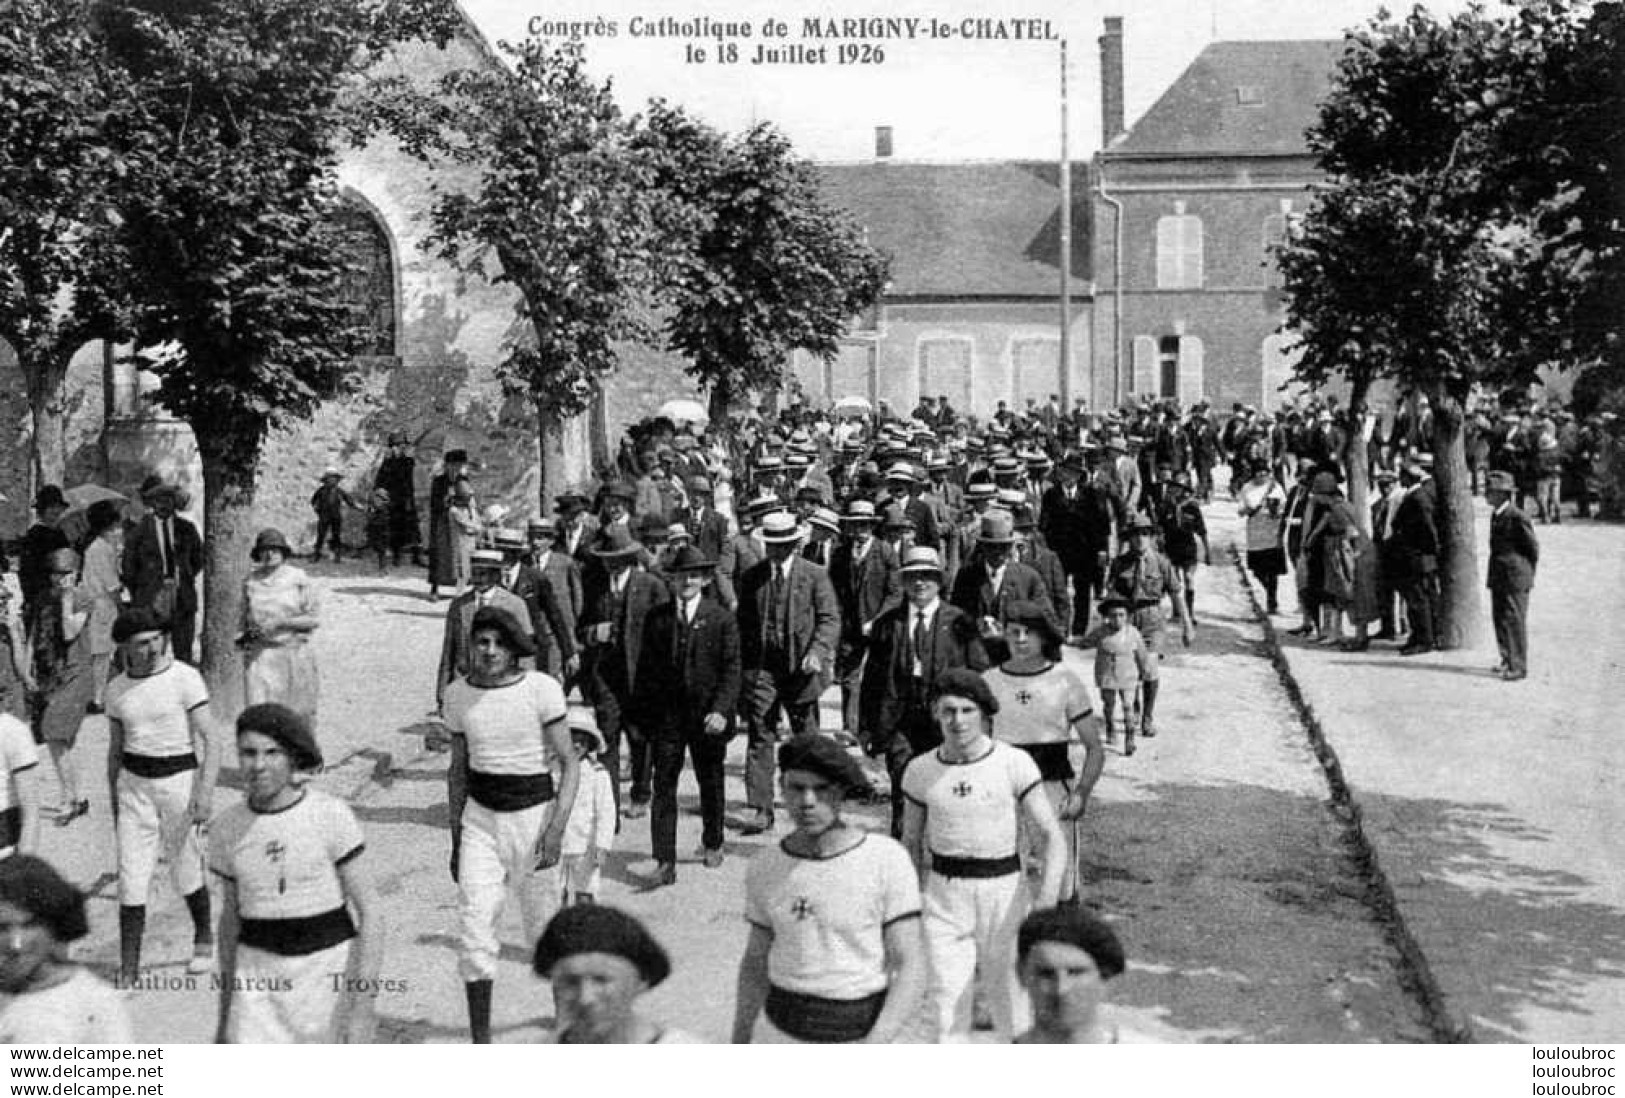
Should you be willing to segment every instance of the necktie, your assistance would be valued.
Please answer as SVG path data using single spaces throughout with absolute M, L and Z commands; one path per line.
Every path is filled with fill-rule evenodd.
M 914 661 L 914 672 L 917 677 L 924 677 L 924 657 L 926 646 L 926 613 L 921 609 L 916 616 L 916 622 L 912 638 Z
M 170 529 L 169 519 L 159 521 L 160 547 L 165 577 L 174 577 L 176 573 Z

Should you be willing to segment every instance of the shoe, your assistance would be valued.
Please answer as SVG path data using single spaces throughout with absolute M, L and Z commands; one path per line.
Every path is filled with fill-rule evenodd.
M 1286 631 L 1286 635 L 1297 637 L 1308 637 L 1313 636 L 1316 631 L 1313 627 L 1305 626 L 1300 626 L 1298 628 Z
M 1340 650 L 1346 652 L 1364 652 L 1368 650 L 1371 642 L 1369 637 L 1365 639 L 1353 639 L 1344 641 L 1339 647 Z
M 1371 636 L 1371 639 L 1382 641 L 1392 641 L 1397 639 L 1397 633 L 1391 629 L 1387 629 L 1379 631 Z
M 1401 656 L 1412 656 L 1425 653 L 1432 651 L 1432 646 L 1416 644 L 1408 644 L 1398 650 Z
M 720 868 L 724 861 L 724 851 L 721 847 L 713 849 L 705 849 L 703 853 L 703 863 L 706 869 L 713 869 Z
M 1514 671 L 1509 669 L 1502 672 L 1500 677 L 1504 681 L 1519 681 L 1527 678 L 1527 672 L 1521 671 Z
M 1328 634 L 1319 637 L 1313 642 L 1316 646 L 1325 647 L 1338 647 L 1342 646 L 1345 640 L 1342 636 L 1334 634 Z
M 637 819 L 645 817 L 648 812 L 648 807 L 647 803 L 634 801 L 628 804 L 621 814 L 626 818 L 631 819 Z
M 1131 756 L 1135 754 L 1136 750 L 1136 744 L 1131 738 L 1125 742 L 1123 752 L 1124 756 Z
M 745 835 L 754 835 L 763 833 L 773 829 L 773 818 L 768 814 L 757 810 L 734 821 L 729 821 L 730 825 Z
M 1146 721 L 1142 726 L 1139 734 L 1143 738 L 1149 739 L 1155 737 L 1157 733 L 1154 724 Z
M 207 974 L 213 972 L 215 965 L 213 943 L 203 944 L 194 945 L 194 951 L 186 966 L 185 970 L 188 974 L 197 975 Z
M 90 802 L 85 798 L 74 803 L 68 811 L 58 816 L 56 824 L 63 827 L 70 825 L 80 817 L 88 816 L 90 809 Z
M 1280 611 L 1279 605 L 1276 603 L 1269 603 L 1266 608 L 1266 614 L 1269 616 L 1274 616 L 1279 615 Z
M 657 864 L 654 874 L 644 880 L 643 886 L 644 890 L 651 890 L 676 884 L 677 876 L 675 863 L 663 862 Z

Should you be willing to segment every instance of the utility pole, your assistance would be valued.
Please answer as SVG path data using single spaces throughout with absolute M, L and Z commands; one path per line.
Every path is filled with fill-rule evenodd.
M 1059 172 L 1060 210 L 1059 248 L 1060 286 L 1059 394 L 1063 413 L 1072 407 L 1070 313 L 1072 241 L 1071 208 L 1071 179 L 1068 138 L 1067 67 L 1067 42 L 1063 39 L 1060 43 L 1060 120 L 1061 132 Z

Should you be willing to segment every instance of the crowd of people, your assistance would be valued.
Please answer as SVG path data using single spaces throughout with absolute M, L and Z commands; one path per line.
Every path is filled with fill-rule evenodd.
M 450 593 L 434 696 L 448 745 L 449 869 L 459 893 L 458 961 L 473 1042 L 489 1042 L 502 908 L 517 898 L 539 974 L 553 981 L 559 1041 L 683 1041 L 637 1013 L 635 998 L 669 971 L 663 950 L 633 917 L 598 907 L 599 872 L 621 829 L 647 817 L 654 864 L 646 889 L 678 884 L 677 789 L 686 761 L 699 787 L 702 868 L 723 865 L 725 828 L 755 835 L 791 827 L 749 866 L 733 1039 L 832 1042 L 943 1039 L 1115 1040 L 1123 1036 L 1100 1010 L 1101 985 L 1124 968 L 1112 929 L 1080 905 L 1077 827 L 1112 750 L 1127 759 L 1157 728 L 1163 655 L 1197 636 L 1200 569 L 1212 562 L 1204 511 L 1225 489 L 1245 522 L 1246 563 L 1276 615 L 1280 578 L 1294 577 L 1303 637 L 1358 649 L 1391 638 L 1412 654 L 1436 645 L 1439 539 L 1424 403 L 1412 402 L 1389 425 L 1316 402 L 1270 414 L 1149 400 L 1102 414 L 1050 404 L 976 420 L 929 396 L 911 414 L 791 407 L 717 431 L 661 417 L 635 426 L 594 494 L 566 493 L 521 527 L 481 509 L 468 453 L 450 449 L 431 480 L 423 538 L 409 441 L 394 434 L 363 507 L 328 473 L 313 497 L 320 551 L 340 552 L 344 508 L 366 510 L 368 543 L 381 569 L 427 549 L 430 597 Z M 140 489 L 145 513 L 133 522 L 113 500 L 89 505 L 77 546 L 61 530 L 69 502 L 57 487 L 41 488 L 19 556 L 20 605 L 7 611 L 0 742 L 9 772 L 1 814 L 0 917 L 13 907 L 10 965 L 20 954 L 18 927 L 38 914 L 37 989 L 83 988 L 74 1009 L 112 1035 L 105 1000 L 64 952 L 79 929 L 69 888 L 33 859 L 41 816 L 35 745 L 46 744 L 62 790 L 55 823 L 68 828 L 91 809 L 72 749 L 87 718 L 109 721 L 108 787 L 118 842 L 120 982 L 138 987 L 150 879 L 165 863 L 195 927 L 188 972 L 221 972 L 220 1040 L 367 1040 L 381 971 L 384 911 L 369 878 L 363 831 L 348 807 L 306 784 L 320 764 L 317 590 L 278 529 L 255 539 L 239 637 L 248 705 L 234 725 L 245 803 L 215 814 L 212 801 L 226 744 L 193 661 L 202 538 L 177 511 L 177 490 L 153 476 Z M 1520 503 L 1535 497 L 1542 521 L 1560 522 L 1563 475 L 1579 476 L 1578 512 L 1585 515 L 1607 425 L 1539 411 L 1483 419 L 1468 448 L 1493 507 L 1491 583 L 1505 679 L 1528 673 L 1523 621 L 1539 547 Z M 743 735 L 746 813 L 725 817 L 724 761 L 732 737 Z M 1351 454 L 1378 486 L 1368 515 L 1355 514 L 1343 491 Z M 851 825 L 848 804 L 888 799 L 890 834 Z M 834 686 L 841 696 L 839 728 L 821 728 L 819 701 Z M 44 910 L 6 883 L 12 869 L 37 884 Z M 1094 691 L 1065 648 L 1093 649 Z M 0 1012 L 0 1033 L 15 1021 L 24 994 Z

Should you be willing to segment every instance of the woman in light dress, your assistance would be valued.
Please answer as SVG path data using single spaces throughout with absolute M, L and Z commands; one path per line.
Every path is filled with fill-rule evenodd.
M 294 710 L 315 730 L 319 692 L 319 672 L 310 636 L 319 626 L 319 595 L 305 571 L 288 563 L 292 550 L 282 533 L 275 529 L 265 529 L 257 536 L 251 555 L 255 566 L 244 583 L 242 634 L 239 643 L 244 653 L 246 705 L 276 702 Z

